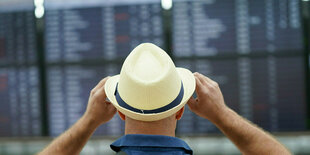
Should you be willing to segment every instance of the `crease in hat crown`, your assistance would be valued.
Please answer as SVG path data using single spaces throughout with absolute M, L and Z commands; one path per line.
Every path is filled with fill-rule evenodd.
M 171 102 L 176 98 L 180 91 L 181 87 L 181 79 L 175 68 L 175 66 L 173 62 L 166 52 L 161 49 L 155 45 L 150 43 L 143 43 L 136 47 L 129 55 L 126 59 L 121 70 L 120 77 L 118 84 L 118 90 L 121 97 L 127 104 L 135 108 L 143 110 L 151 110 L 163 107 Z

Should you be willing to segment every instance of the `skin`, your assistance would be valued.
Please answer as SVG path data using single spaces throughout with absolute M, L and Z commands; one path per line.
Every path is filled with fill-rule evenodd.
M 211 121 L 236 145 L 243 154 L 280 154 L 282 155 L 291 154 L 285 147 L 269 134 L 240 116 L 228 107 L 226 106 L 220 89 L 217 83 L 199 73 L 194 73 L 196 81 L 196 90 L 197 98 L 189 98 L 188 105 L 191 111 L 200 116 Z M 109 121 L 114 115 L 116 111 L 112 104 L 106 101 L 106 95 L 104 89 L 104 85 L 107 79 L 105 77 L 91 92 L 87 109 L 82 118 L 68 130 L 57 138 L 41 152 L 38 154 L 42 155 L 53 154 L 66 155 L 79 154 L 86 143 L 97 127 Z M 125 120 L 125 134 L 147 134 L 158 135 L 175 136 L 176 123 L 182 116 L 184 111 L 184 107 L 176 113 L 162 120 L 150 122 L 145 122 L 132 119 L 119 112 L 118 112 L 121 119 Z
M 196 81 L 196 89 L 197 97 L 196 99 L 192 98 L 188 101 L 188 105 L 192 111 L 201 117 L 209 120 L 213 123 L 235 144 L 243 154 L 259 155 L 264 154 L 277 154 L 286 155 L 291 154 L 286 148 L 273 137 L 269 134 L 247 120 L 243 118 L 231 109 L 225 105 L 224 99 L 218 84 L 214 81 L 209 78 L 198 73 L 194 73 Z
M 106 101 L 106 95 L 104 89 L 104 85 L 108 77 L 100 81 L 95 88 L 92 89 L 89 99 L 87 109 L 83 116 L 69 129 L 64 133 L 58 137 L 49 145 L 41 152 L 40 151 L 39 155 L 78 155 L 86 143 L 97 127 L 109 121 L 113 117 L 116 112 L 115 107 L 110 103 Z
M 175 137 L 175 132 L 177 121 L 181 119 L 182 116 L 184 111 L 184 107 L 183 107 L 176 113 L 164 119 L 156 121 L 149 122 L 145 122 L 132 119 L 131 118 L 126 116 L 120 112 L 118 112 L 121 119 L 125 121 L 125 134 L 144 134 L 159 135 L 163 135 Z

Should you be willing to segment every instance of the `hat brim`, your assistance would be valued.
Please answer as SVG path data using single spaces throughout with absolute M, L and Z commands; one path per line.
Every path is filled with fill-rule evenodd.
M 175 113 L 182 108 L 193 94 L 195 90 L 195 85 L 196 85 L 194 76 L 191 71 L 187 70 L 189 69 L 181 68 L 177 67 L 176 69 L 183 83 L 184 90 L 184 94 L 183 98 L 180 103 L 180 104 L 171 109 L 168 110 L 160 113 L 144 114 L 135 112 L 122 107 L 117 103 L 114 93 L 116 88 L 116 86 L 119 80 L 120 75 L 116 75 L 111 77 L 106 81 L 105 86 L 105 90 L 107 97 L 111 103 L 115 106 L 116 109 L 125 115 L 131 118 L 136 120 L 147 121 L 153 121 L 160 120 L 164 118 L 168 117 Z

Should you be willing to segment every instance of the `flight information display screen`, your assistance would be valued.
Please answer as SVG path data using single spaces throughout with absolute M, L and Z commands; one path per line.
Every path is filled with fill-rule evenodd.
M 116 64 L 111 64 L 107 65 L 80 65 L 58 66 L 54 66 L 50 67 L 47 74 L 48 88 L 48 103 L 49 125 L 49 131 L 51 136 L 56 136 L 60 134 L 71 126 L 82 116 L 86 109 L 91 89 L 95 87 L 100 80 L 105 77 L 114 75 L 119 74 L 120 66 Z M 95 135 L 119 135 L 123 133 L 123 129 L 124 127 L 123 123 L 116 114 L 115 117 L 106 124 L 96 130 Z
M 266 1 L 260 0 L 257 1 L 251 0 L 175 0 L 172 13 L 173 19 L 172 23 L 173 45 L 174 54 L 176 57 L 193 56 L 204 56 L 229 55 L 238 53 L 243 54 L 247 53 L 274 52 L 299 51 L 303 49 L 302 25 L 300 19 L 300 15 L 299 0 L 270 0 Z
M 301 18 L 300 0 L 174 0 L 172 9 L 168 11 L 162 11 L 161 0 L 48 0 L 44 1 L 45 12 L 43 20 L 44 49 L 37 50 L 36 21 L 34 14 L 34 0 L 0 0 L 0 137 L 25 136 L 40 136 L 45 135 L 45 125 L 43 121 L 47 121 L 48 135 L 53 136 L 58 136 L 73 125 L 85 112 L 90 92 L 103 77 L 119 74 L 123 60 L 138 44 L 145 42 L 151 42 L 162 48 L 167 47 L 172 48 L 171 54 L 176 66 L 188 68 L 193 72 L 197 71 L 218 82 L 227 105 L 241 115 L 266 130 L 274 132 L 289 131 L 303 131 L 307 130 L 306 122 L 307 116 L 306 110 L 307 98 L 306 60 L 304 56 L 304 36 Z M 196 115 L 186 108 L 184 115 L 177 125 L 177 135 L 189 135 L 221 132 L 212 123 Z M 124 131 L 124 122 L 120 120 L 119 116 L 115 115 L 108 123 L 98 128 L 95 132 L 95 136 L 122 135 Z M 171 33 L 172 42 L 165 42 Z M 38 57 L 38 51 L 43 52 L 44 57 Z M 46 117 L 43 109 L 46 109 L 47 120 L 41 120 Z M 38 64 L 38 59 L 42 59 L 42 64 Z M 164 29 L 170 26 L 171 21 L 170 30 Z M 46 96 L 46 103 L 42 103 Z M 45 73 L 44 78 L 40 76 Z
M 305 60 L 303 54 L 304 50 L 303 37 L 303 31 L 301 21 L 299 4 L 299 0 L 280 0 L 258 1 L 236 0 L 227 1 L 223 0 L 210 0 L 206 1 L 198 0 L 175 0 L 173 6 L 172 14 L 173 18 L 172 23 L 173 55 L 177 62 L 177 66 L 182 66 L 201 73 L 218 82 L 223 93 L 226 104 L 244 117 L 250 120 L 266 130 L 275 132 L 282 131 L 302 131 L 307 129 L 306 122 L 306 97 Z M 210 122 L 195 115 L 187 109 L 183 118 L 178 125 L 178 134 L 209 133 L 216 133 L 220 131 Z
M 4 0 L 4 2 L 0 2 L 0 65 L 10 64 L 14 63 L 23 64 L 27 64 L 36 63 L 37 58 L 36 49 L 36 42 L 34 8 L 29 6 L 31 8 L 18 7 L 21 5 L 23 6 L 24 4 L 15 4 L 16 6 L 8 2 L 6 4 Z M 33 2 L 29 3 L 33 5 Z
M 102 1 L 92 7 L 83 2 L 75 1 L 61 2 L 59 6 L 56 0 L 46 0 L 45 33 L 45 49 L 47 62 L 60 62 L 58 61 L 70 62 L 94 59 L 113 59 L 126 57 L 132 49 L 142 42 L 151 42 L 159 46 L 163 46 L 163 30 L 160 1 L 150 0 L 152 1 L 130 0 L 126 3 L 123 1 Z
M 109 75 L 119 74 L 121 66 L 120 59 L 124 59 L 131 51 L 135 47 L 143 42 L 151 42 L 161 47 L 164 45 L 163 28 L 163 24 L 161 12 L 161 5 L 159 0 L 155 0 L 103 1 L 91 1 L 87 3 L 83 1 L 71 1 L 45 0 L 46 13 L 45 20 L 45 51 L 47 70 L 47 84 L 49 127 L 49 135 L 54 136 L 59 135 L 77 121 L 82 115 L 86 109 L 90 92 L 93 87 L 103 78 Z M 109 123 L 96 130 L 95 135 L 119 135 L 123 134 L 124 126 L 123 121 L 116 115 Z
M 176 65 L 188 68 L 194 72 L 199 72 L 218 82 L 223 94 L 226 104 L 239 114 L 257 124 L 264 129 L 270 131 L 299 131 L 306 130 L 306 101 L 304 69 L 303 57 L 297 56 L 295 57 L 287 57 L 249 58 L 231 59 L 209 60 L 185 60 L 177 61 Z M 211 122 L 197 116 L 186 108 L 184 115 L 178 124 L 178 134 L 209 133 L 220 132 Z
M 0 1 L 0 106 L 1 104 L 0 113 L 0 137 L 23 136 L 42 136 L 42 129 L 40 92 L 39 73 L 37 65 L 36 33 L 33 1 L 25 0 L 15 0 L 11 1 L 7 0 Z
M 41 119 L 41 110 L 39 84 L 39 76 L 37 67 L 34 66 L 30 67 L 22 67 L 18 68 L 14 67 L 0 67 L 0 96 L 1 100 L 0 117 L 0 136 L 6 137 L 15 136 L 41 136 L 42 131 L 41 130 L 42 126 Z

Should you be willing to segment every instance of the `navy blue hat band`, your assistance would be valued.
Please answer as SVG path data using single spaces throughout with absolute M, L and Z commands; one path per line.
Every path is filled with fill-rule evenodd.
M 144 110 L 135 108 L 127 104 L 120 96 L 118 90 L 118 83 L 117 83 L 114 95 L 115 95 L 117 101 L 120 106 L 124 108 L 138 113 L 147 114 L 158 113 L 166 111 L 175 107 L 181 103 L 182 99 L 183 99 L 184 93 L 183 83 L 181 81 L 181 87 L 180 91 L 178 95 L 172 102 L 165 106 L 157 109 L 149 110 Z

